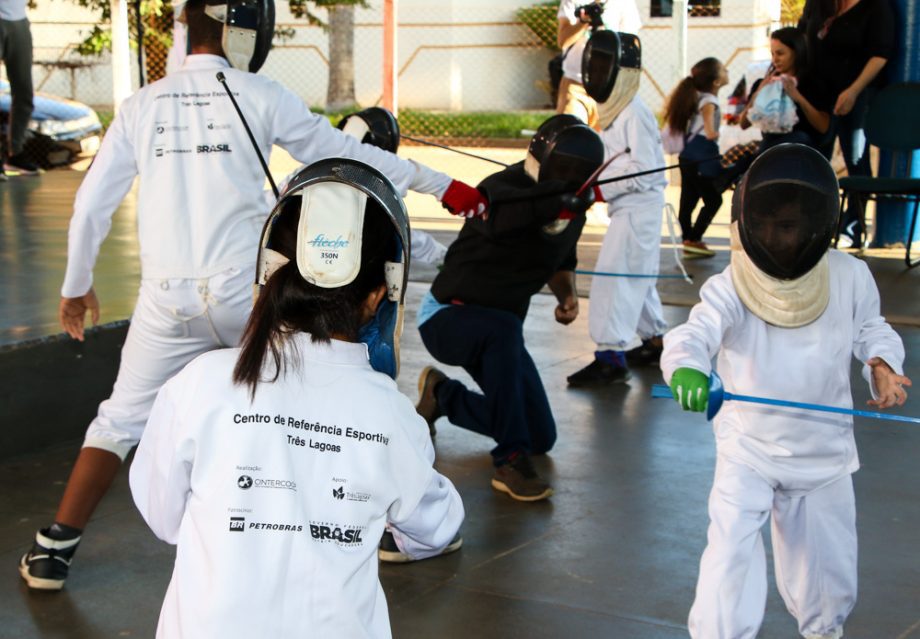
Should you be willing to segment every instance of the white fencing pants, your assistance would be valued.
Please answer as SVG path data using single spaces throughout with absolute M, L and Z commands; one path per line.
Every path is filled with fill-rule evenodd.
M 698 639 L 754 639 L 764 616 L 767 591 L 766 560 L 761 528 L 772 513 L 772 536 L 777 587 L 789 611 L 797 620 L 800 633 L 806 637 L 838 636 L 856 601 L 857 583 L 857 549 L 854 494 L 850 474 L 810 493 L 791 495 L 775 488 L 751 468 L 719 456 L 717 462 L 714 484 L 709 499 L 710 522 L 707 546 L 702 556 L 695 600 L 691 609 L 688 623 L 691 637 Z
M 611 277 L 594 275 L 590 286 L 589 334 L 600 350 L 614 350 L 625 351 L 640 345 L 642 340 L 663 334 L 669 328 L 663 317 L 661 302 L 656 289 L 656 278 Z M 654 275 L 659 272 L 661 217 L 664 205 L 663 193 L 651 192 L 630 199 L 628 205 L 615 202 L 609 204 L 610 224 L 605 234 L 594 271 L 601 272 Z
M 253 270 L 234 268 L 207 279 L 142 280 L 139 295 L 121 355 L 121 362 L 111 397 L 100 404 L 97 416 L 90 425 L 83 445 L 112 452 L 123 459 L 139 441 L 157 393 L 162 385 L 198 355 L 218 348 L 237 346 L 252 307 Z

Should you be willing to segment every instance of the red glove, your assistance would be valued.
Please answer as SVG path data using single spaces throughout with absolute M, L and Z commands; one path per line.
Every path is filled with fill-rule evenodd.
M 470 218 L 483 215 L 488 207 L 488 200 L 476 189 L 458 180 L 453 180 L 445 192 L 441 200 L 443 207 L 448 210 L 451 214 L 466 218 Z

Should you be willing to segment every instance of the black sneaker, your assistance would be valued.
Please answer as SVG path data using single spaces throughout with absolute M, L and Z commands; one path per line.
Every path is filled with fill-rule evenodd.
M 591 386 L 618 383 L 624 383 L 631 379 L 631 375 L 628 368 L 619 366 L 615 366 L 595 358 L 588 366 L 567 377 L 568 385 L 573 387 L 584 386 Z
M 40 171 L 39 166 L 32 162 L 22 152 L 8 157 L 3 166 L 5 173 L 12 175 L 24 175 L 22 176 L 38 175 Z
M 491 482 L 492 487 L 497 490 L 506 493 L 514 499 L 521 501 L 536 501 L 548 498 L 553 494 L 553 490 L 549 484 L 538 476 L 534 468 L 529 453 L 518 453 L 506 463 L 497 467 Z
M 435 421 L 443 415 L 439 407 L 435 391 L 438 384 L 448 379 L 446 375 L 441 371 L 433 366 L 427 366 L 422 371 L 418 380 L 419 400 L 416 406 L 417 413 L 425 419 L 428 424 L 431 437 L 436 435 Z
M 636 365 L 658 365 L 663 348 L 662 338 L 659 336 L 643 341 L 641 345 L 625 353 L 626 361 L 631 364 Z
M 46 536 L 47 529 L 38 530 L 32 549 L 21 558 L 19 565 L 20 574 L 30 588 L 41 590 L 60 590 L 64 585 L 73 556 L 80 541 L 81 537 L 62 541 L 52 539 Z
M 378 560 L 389 563 L 405 563 L 412 562 L 417 560 L 404 553 L 399 549 L 391 532 L 385 531 L 381 539 L 378 549 Z M 460 549 L 463 543 L 462 538 L 458 532 L 453 539 L 437 556 L 441 556 L 452 553 Z

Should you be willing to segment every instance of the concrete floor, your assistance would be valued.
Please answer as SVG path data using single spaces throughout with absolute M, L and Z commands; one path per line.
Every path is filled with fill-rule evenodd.
M 703 417 L 683 414 L 672 401 L 649 400 L 650 385 L 661 382 L 658 369 L 637 370 L 631 384 L 594 391 L 566 389 L 565 377 L 590 360 L 593 345 L 587 337 L 588 299 L 582 299 L 582 316 L 569 328 L 552 322 L 553 299 L 537 295 L 525 327 L 525 337 L 543 378 L 561 432 L 555 449 L 536 463 L 557 489 L 549 502 L 522 505 L 490 489 L 490 441 L 441 421 L 436 443 L 439 469 L 454 481 L 465 501 L 464 548 L 454 555 L 409 565 L 380 567 L 396 637 L 606 637 L 650 639 L 683 637 L 707 525 L 706 502 L 715 460 L 712 433 Z M 0 462 L 0 568 L 0 633 L 0 637 L 151 637 L 171 569 L 173 549 L 154 538 L 133 509 L 124 471 L 92 520 L 63 593 L 30 593 L 14 570 L 35 529 L 50 522 L 79 443 L 50 440 L 42 451 Z M 847 627 L 848 639 L 920 639 L 920 501 L 920 467 L 914 461 L 920 446 L 920 428 L 857 418 L 856 432 L 863 468 L 855 475 L 860 543 L 860 599 Z M 17 181 L 0 186 L 0 259 L 4 302 L 3 341 L 56 332 L 54 316 L 63 264 L 62 237 L 79 174 L 53 173 L 31 182 Z M 103 252 L 98 281 L 108 322 L 126 317 L 138 282 L 131 204 L 127 203 Z M 917 318 L 917 273 L 900 271 L 894 258 L 880 257 L 869 262 L 882 279 L 883 304 L 908 319 Z M 429 362 L 410 314 L 404 337 L 400 388 L 414 399 L 416 375 Z M 772 586 L 760 638 L 796 637 L 795 625 Z M 695 286 L 727 262 L 727 250 L 713 260 L 689 264 L 698 275 Z M 450 222 L 424 212 L 417 219 L 447 241 L 453 233 Z M 898 325 L 909 354 L 920 352 L 920 328 Z M 590 268 L 600 235 L 584 236 L 583 264 Z M 670 305 L 665 312 L 672 325 L 683 321 L 689 309 Z M 901 413 L 920 415 L 920 386 Z M 868 396 L 854 366 L 853 379 L 857 406 Z M 408 304 L 414 309 L 427 286 L 413 283 Z M 920 381 L 920 365 L 909 357 L 907 374 Z M 433 272 L 421 268 L 412 279 L 428 279 Z

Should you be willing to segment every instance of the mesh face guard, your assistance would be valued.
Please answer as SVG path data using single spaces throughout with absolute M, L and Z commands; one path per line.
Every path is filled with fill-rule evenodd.
M 602 30 L 593 33 L 584 50 L 582 60 L 583 81 L 586 92 L 597 101 L 599 122 L 602 129 L 606 129 L 637 94 L 641 77 L 641 42 L 637 35 Z
M 256 73 L 264 63 L 270 50 L 274 31 L 275 15 L 274 0 L 228 0 L 227 4 L 207 4 L 204 12 L 210 17 L 223 24 L 222 46 L 226 57 L 234 68 Z
M 733 199 L 732 220 L 737 222 L 738 234 L 744 251 L 756 267 L 771 277 L 784 280 L 795 280 L 812 270 L 828 250 L 836 230 L 839 213 L 839 193 L 836 175 L 824 157 L 811 147 L 795 144 L 783 144 L 770 149 L 755 160 L 743 179 Z
M 530 143 L 524 165 L 525 172 L 536 182 L 559 180 L 580 187 L 604 161 L 604 150 L 603 143 L 597 133 L 573 115 L 561 114 L 550 117 L 540 126 Z
M 372 145 L 392 153 L 397 151 L 400 140 L 400 132 L 397 120 L 389 110 L 379 107 L 371 107 L 345 117 L 338 123 L 338 128 L 347 134 L 351 135 L 364 143 Z
M 370 201 L 376 204 L 372 214 L 385 214 L 392 224 L 397 241 L 397 252 L 385 265 L 387 296 L 380 306 L 374 319 L 362 329 L 359 339 L 367 344 L 372 367 L 396 378 L 399 364 L 399 339 L 402 331 L 404 303 L 410 259 L 409 223 L 407 211 L 396 189 L 389 180 L 374 168 L 352 159 L 326 159 L 305 167 L 294 177 L 267 219 L 260 238 L 256 280 L 257 290 L 266 283 L 276 270 L 290 261 L 271 247 L 272 227 L 287 203 L 296 197 L 300 202 L 296 259 L 298 271 L 305 281 L 321 288 L 336 288 L 352 283 L 361 270 L 361 247 L 365 215 Z

